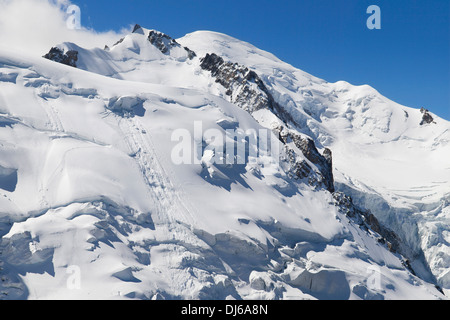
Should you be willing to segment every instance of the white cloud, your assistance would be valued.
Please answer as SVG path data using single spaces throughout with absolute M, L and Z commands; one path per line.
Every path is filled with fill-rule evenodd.
M 73 42 L 85 48 L 99 47 L 103 48 L 106 44 L 110 45 L 114 43 L 123 36 L 123 32 L 117 33 L 112 31 L 100 33 L 83 28 L 76 30 L 71 29 L 67 27 L 67 18 L 66 9 L 72 3 L 68 0 L 0 0 L 0 45 L 16 50 L 24 51 L 33 54 L 42 55 L 49 51 L 51 47 L 64 42 Z

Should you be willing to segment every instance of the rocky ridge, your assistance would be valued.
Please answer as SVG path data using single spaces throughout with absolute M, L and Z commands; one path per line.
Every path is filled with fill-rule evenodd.
M 393 252 L 402 253 L 400 239 L 390 230 L 382 226 L 376 218 L 369 212 L 355 207 L 351 198 L 341 193 L 334 193 L 333 162 L 331 150 L 326 148 L 320 153 L 312 139 L 300 133 L 294 129 L 299 126 L 280 104 L 276 102 L 261 78 L 257 73 L 244 66 L 237 63 L 227 62 L 221 57 L 213 53 L 200 59 L 200 66 L 205 71 L 209 71 L 215 82 L 221 85 L 226 91 L 226 98 L 231 102 L 251 114 L 261 110 L 268 110 L 281 120 L 284 125 L 272 129 L 284 146 L 288 155 L 288 160 L 291 166 L 292 177 L 296 179 L 306 179 L 310 185 L 315 185 L 319 188 L 323 187 L 332 193 L 340 210 L 347 211 L 347 215 L 355 220 L 363 228 L 372 230 L 380 235 L 379 242 L 385 244 Z M 150 31 L 148 35 L 149 42 L 156 47 L 164 54 L 170 54 L 170 50 L 175 47 L 181 47 L 176 40 L 162 33 L 155 31 Z M 77 53 L 69 51 L 65 54 L 61 49 L 53 48 L 45 58 L 64 64 L 76 67 Z M 434 118 L 424 108 L 422 125 L 432 123 Z M 183 47 L 188 52 L 190 61 L 196 57 L 196 53 L 188 48 Z M 308 160 L 298 160 L 299 151 Z M 141 26 L 137 25 L 132 32 L 140 32 Z M 406 258 L 405 265 L 409 266 Z M 317 167 L 317 171 L 312 167 Z
M 78 52 L 74 50 L 70 50 L 66 52 L 56 47 L 52 47 L 48 53 L 43 56 L 44 58 L 63 64 L 76 68 L 77 66 L 76 62 L 78 61 Z

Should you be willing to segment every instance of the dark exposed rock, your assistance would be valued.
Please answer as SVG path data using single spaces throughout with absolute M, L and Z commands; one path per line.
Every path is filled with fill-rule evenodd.
M 122 38 L 118 40 L 113 46 L 115 46 L 123 42 L 125 38 Z
M 420 111 L 423 115 L 422 120 L 420 124 L 421 126 L 425 124 L 430 124 L 434 122 L 434 119 L 429 112 L 430 111 L 424 108 L 421 108 Z
M 213 53 L 207 55 L 201 59 L 201 67 L 203 70 L 210 71 L 216 82 L 220 84 L 227 90 L 226 93 L 230 98 L 233 103 L 250 113 L 263 109 L 268 109 L 274 112 L 280 119 L 286 123 L 296 123 L 291 115 L 284 110 L 275 100 L 259 76 L 253 71 L 244 66 L 235 63 L 225 62 L 223 58 Z
M 173 39 L 167 35 L 152 30 L 149 34 L 148 39 L 149 40 L 151 44 L 155 45 L 161 52 L 165 54 L 169 52 L 170 48 L 177 45 L 178 43 Z
M 446 295 L 443 290 L 439 285 L 435 285 L 435 288 L 441 293 L 445 296 Z
M 278 135 L 280 141 L 286 145 L 292 141 L 296 147 L 300 150 L 305 157 L 318 168 L 322 177 L 321 181 L 325 185 L 326 189 L 332 193 L 335 191 L 332 161 L 332 153 L 330 149 L 325 149 L 322 156 L 319 152 L 313 140 L 311 139 L 289 131 L 285 131 L 284 128 L 278 128 L 273 131 Z M 294 170 L 299 178 L 303 178 L 305 172 L 311 172 L 312 168 L 304 160 L 299 163 L 294 162 L 293 166 Z
M 188 58 L 191 60 L 196 57 L 196 53 L 188 48 L 186 47 L 183 48 L 187 51 L 188 55 Z
M 220 66 L 225 63 L 224 59 L 217 55 L 213 53 L 214 54 L 208 54 L 203 58 L 201 60 L 201 68 L 205 70 L 211 71 L 212 75 L 216 78 L 219 74 Z M 226 83 L 221 84 L 225 86 L 228 85 L 227 81 Z M 218 81 L 222 80 L 219 77 Z
M 407 259 L 406 259 L 402 261 L 402 265 L 409 270 L 410 270 L 410 271 L 413 275 L 417 275 L 416 274 L 411 265 L 409 260 Z M 437 286 L 434 287 L 438 288 Z
M 134 33 L 138 30 L 142 28 L 141 27 L 139 24 L 136 24 L 133 29 L 132 33 Z
M 355 205 L 354 204 L 352 198 L 348 196 L 341 192 L 334 192 L 333 197 L 336 205 L 342 213 L 346 214 L 350 218 L 364 229 L 370 229 L 381 236 L 378 241 L 382 244 L 385 244 L 390 251 L 396 253 L 402 254 L 401 245 L 401 241 L 397 234 L 391 230 L 382 225 L 374 215 L 370 211 L 366 211 L 362 210 Z M 409 265 L 409 269 L 413 272 L 411 267 Z
M 43 56 L 44 58 L 63 64 L 74 67 L 77 67 L 76 63 L 78 60 L 78 51 L 72 50 L 67 51 L 65 54 L 63 50 L 62 50 L 56 47 L 53 47 L 49 52 Z
M 402 245 L 401 240 L 397 234 L 388 228 L 382 225 L 374 215 L 368 210 L 362 210 L 354 205 L 352 198 L 340 192 L 334 192 L 333 197 L 336 205 L 342 213 L 346 214 L 348 217 L 366 231 L 370 230 L 379 236 L 378 241 L 381 244 L 387 247 L 389 251 L 397 254 L 402 255 L 402 265 L 414 275 L 416 274 L 408 259 L 404 258 L 404 252 L 402 249 Z
M 251 114 L 262 109 L 268 109 L 285 122 L 286 126 L 290 124 L 297 125 L 291 115 L 288 113 L 277 103 L 268 89 L 257 73 L 244 66 L 235 63 L 225 62 L 223 58 L 213 53 L 207 55 L 201 59 L 201 69 L 209 71 L 216 81 L 226 89 L 226 94 L 232 103 L 243 109 Z M 323 156 L 318 151 L 313 140 L 301 136 L 288 131 L 282 127 L 274 130 L 280 141 L 285 145 L 288 156 L 292 173 L 294 177 L 300 179 L 309 178 L 309 184 L 316 185 L 322 184 L 329 192 L 334 192 L 334 180 L 332 170 L 332 155 L 331 150 L 326 149 Z M 314 170 L 307 162 L 302 159 L 298 160 L 293 149 L 286 145 L 293 140 L 295 145 L 311 163 L 318 167 L 320 178 L 313 177 Z
M 299 136 L 291 134 L 292 137 L 295 144 L 302 152 L 304 156 L 318 167 L 324 179 L 323 181 L 328 191 L 333 192 L 335 191 L 334 185 L 334 181 L 332 163 L 332 157 L 331 152 L 328 148 L 324 151 L 324 155 L 321 155 L 314 144 L 313 140 Z
M 180 47 L 181 49 L 181 46 L 176 40 L 165 34 L 152 30 L 149 34 L 148 38 L 149 42 L 155 46 L 164 54 L 168 54 L 172 48 L 176 47 Z M 196 56 L 195 52 L 186 47 L 182 47 L 187 53 L 188 54 L 188 58 L 192 60 Z
M 188 59 L 192 60 L 196 56 L 195 52 L 186 47 L 182 47 L 176 40 L 165 34 L 157 31 L 151 30 L 148 36 L 148 41 L 153 45 L 159 49 L 163 54 L 169 54 L 171 49 L 175 48 L 175 47 L 184 49 L 187 53 Z M 144 35 L 144 30 L 138 23 L 133 27 L 132 33 L 138 33 Z M 126 38 L 122 38 L 113 45 L 113 47 L 123 42 Z
M 304 161 L 297 162 L 295 163 L 294 172 L 297 177 L 302 178 L 308 178 L 313 170 L 309 164 L 306 161 L 302 160 Z
M 332 185 L 332 176 L 331 168 L 332 170 L 331 161 L 331 151 L 327 148 L 327 157 L 320 154 L 315 145 L 313 140 L 308 138 L 304 138 L 299 135 L 291 134 L 290 135 L 293 140 L 295 144 L 302 152 L 308 160 L 317 165 L 321 168 L 321 172 L 323 173 L 326 178 L 331 178 L 326 180 L 330 180 Z M 334 192 L 334 188 L 333 190 L 329 192 Z
M 332 155 L 332 151 L 328 148 L 325 148 L 324 153 L 323 151 L 323 156 L 325 159 L 325 160 L 331 169 L 333 165 Z

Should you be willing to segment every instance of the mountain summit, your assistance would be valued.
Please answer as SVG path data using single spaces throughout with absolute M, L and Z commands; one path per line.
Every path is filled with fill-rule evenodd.
M 200 31 L 175 39 L 163 33 L 136 25 L 131 33 L 114 43 L 88 50 L 70 42 L 55 45 L 44 57 L 20 56 L 0 51 L 0 278 L 0 293 L 4 299 L 100 298 L 145 299 L 446 299 L 450 289 L 449 259 L 450 171 L 448 167 L 450 123 L 424 109 L 418 110 L 399 105 L 368 86 L 354 86 L 346 82 L 331 83 L 308 74 L 247 43 L 219 33 Z

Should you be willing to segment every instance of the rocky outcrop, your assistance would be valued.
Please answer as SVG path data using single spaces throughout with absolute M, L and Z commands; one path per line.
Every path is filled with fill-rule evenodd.
M 244 66 L 235 63 L 225 62 L 223 58 L 213 53 L 207 55 L 201 59 L 201 68 L 210 72 L 215 81 L 221 85 L 226 89 L 226 94 L 231 102 L 251 114 L 262 109 L 267 109 L 272 112 L 289 127 L 291 125 L 298 126 L 290 114 L 284 110 L 284 108 L 277 103 L 262 80 L 257 73 Z M 323 155 L 319 153 L 313 140 L 294 133 L 282 127 L 274 128 L 274 132 L 285 146 L 291 168 L 291 172 L 295 178 L 303 179 L 308 177 L 310 185 L 323 185 L 329 192 L 334 192 L 334 180 L 332 170 L 332 155 L 331 150 L 326 149 Z M 314 170 L 308 162 L 302 159 L 296 157 L 296 150 L 288 146 L 289 142 L 294 142 L 295 147 L 313 164 L 318 168 L 319 172 L 315 172 L 319 177 L 314 174 Z
M 114 42 L 113 47 L 118 45 L 122 43 L 125 39 L 126 38 L 123 38 L 119 39 L 115 44 Z
M 374 215 L 368 210 L 363 210 L 355 205 L 352 198 L 341 192 L 334 192 L 333 195 L 334 202 L 339 211 L 345 214 L 355 223 L 360 226 L 363 230 L 367 231 L 371 230 L 378 238 L 379 243 L 386 246 L 391 252 L 398 254 L 402 256 L 402 265 L 414 275 L 416 274 L 408 258 L 406 258 L 408 255 L 400 238 L 395 232 L 382 225 Z M 442 293 L 442 289 L 438 286 L 435 287 Z
M 379 235 L 378 242 L 386 245 L 391 252 L 399 253 L 402 254 L 401 241 L 395 232 L 383 226 L 373 214 L 368 210 L 365 211 L 359 208 L 353 203 L 353 199 L 341 192 L 334 192 L 333 197 L 336 205 L 341 212 L 345 214 L 361 227 L 366 230 L 370 229 L 371 230 Z M 405 265 L 410 263 L 405 259 Z
M 176 40 L 165 34 L 157 31 L 151 30 L 149 33 L 148 39 L 150 43 L 157 47 L 163 54 L 169 54 L 170 50 L 175 47 L 181 48 L 181 46 Z M 188 57 L 191 61 L 196 56 L 195 52 L 186 47 L 182 48 L 187 52 L 188 56 Z
M 76 63 L 78 60 L 78 51 L 72 50 L 67 51 L 65 54 L 63 50 L 62 50 L 56 47 L 54 47 L 46 54 L 43 57 L 50 60 L 73 67 L 77 67 Z
M 261 109 L 266 108 L 274 111 L 274 102 L 271 98 L 271 95 L 267 94 L 267 90 L 262 82 L 255 72 L 251 71 L 247 68 L 236 63 L 225 62 L 223 59 L 215 54 L 207 54 L 201 61 L 201 68 L 204 70 L 210 71 L 216 82 L 221 84 L 227 90 L 226 93 L 231 99 L 231 101 L 248 112 L 252 113 Z
M 402 265 L 414 275 L 416 274 L 409 261 L 405 256 L 405 253 L 402 247 L 402 243 L 400 237 L 393 231 L 382 225 L 374 215 L 368 210 L 363 210 L 359 208 L 353 203 L 353 199 L 341 192 L 334 192 L 333 196 L 335 204 L 341 212 L 347 215 L 353 222 L 357 224 L 363 229 L 367 231 L 370 230 L 378 235 L 378 242 L 381 244 L 386 246 L 391 252 L 396 253 L 402 256 Z M 441 287 L 436 286 L 437 290 L 441 290 Z
M 132 32 L 133 33 L 134 33 L 140 29 L 142 29 L 142 27 L 138 24 L 136 24 L 133 29 Z
M 308 138 L 304 138 L 299 135 L 290 134 L 295 144 L 302 152 L 308 160 L 315 164 L 319 168 L 320 172 L 324 178 L 324 182 L 328 191 L 333 192 L 335 191 L 334 184 L 333 170 L 332 163 L 332 153 L 330 149 L 325 149 L 323 155 L 319 153 L 312 139 Z
M 223 58 L 213 53 L 207 55 L 201 59 L 201 67 L 203 70 L 210 71 L 216 82 L 220 84 L 227 90 L 225 95 L 229 96 L 231 102 L 250 113 L 256 112 L 261 109 L 268 109 L 274 112 L 280 119 L 286 123 L 296 123 L 291 115 L 284 110 L 275 100 L 259 76 L 253 71 L 244 66 L 235 63 L 225 62 Z
M 423 115 L 422 120 L 420 124 L 421 126 L 425 124 L 429 124 L 434 123 L 434 119 L 429 112 L 430 111 L 424 108 L 421 108 L 420 111 Z
M 171 48 L 177 45 L 177 42 L 173 39 L 167 35 L 154 31 L 150 31 L 148 38 L 148 40 L 162 52 L 162 53 L 167 54 Z
M 325 149 L 322 155 L 320 154 L 313 140 L 309 138 L 285 129 L 286 128 L 280 127 L 274 130 L 274 134 L 278 135 L 280 141 L 289 148 L 291 166 L 298 178 L 304 178 L 310 175 L 313 170 L 311 166 L 304 160 L 299 161 L 295 161 L 292 153 L 296 153 L 294 149 L 288 146 L 291 141 L 299 150 L 300 150 L 304 157 L 317 167 L 321 176 L 320 181 L 330 193 L 335 192 L 332 160 L 332 153 L 330 149 Z

